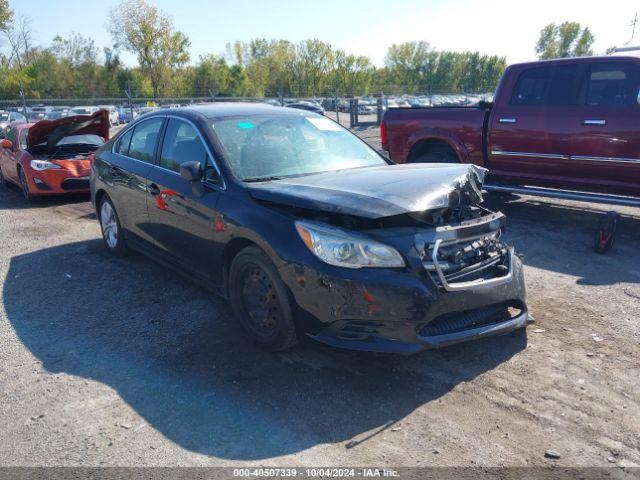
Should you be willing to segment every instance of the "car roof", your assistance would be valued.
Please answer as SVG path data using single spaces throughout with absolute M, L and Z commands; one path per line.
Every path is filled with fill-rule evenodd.
M 182 107 L 177 109 L 165 109 L 157 110 L 153 113 L 160 116 L 161 114 L 174 115 L 180 113 L 187 117 L 193 117 L 197 116 L 209 118 L 209 119 L 249 115 L 274 115 L 293 116 L 308 115 L 313 113 L 290 108 L 282 107 L 261 103 L 235 102 L 221 102 L 204 105 Z
M 639 57 L 629 56 L 587 56 L 583 57 L 570 57 L 550 59 L 533 61 L 534 62 L 525 62 L 512 64 L 510 67 L 533 67 L 538 65 L 543 66 L 549 66 L 567 64 L 589 63 L 598 62 L 611 62 L 616 63 L 627 62 L 636 63 L 640 62 Z

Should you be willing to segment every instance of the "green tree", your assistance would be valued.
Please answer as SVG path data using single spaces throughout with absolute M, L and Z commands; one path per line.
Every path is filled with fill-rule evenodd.
M 230 95 L 229 89 L 231 82 L 231 70 L 223 58 L 210 54 L 201 56 L 198 65 L 195 67 L 193 81 L 193 92 L 197 95 L 202 96 L 206 96 L 211 93 L 214 95 Z
M 393 87 L 404 91 L 408 93 L 416 92 L 425 86 L 427 75 L 433 61 L 433 56 L 429 43 L 424 41 L 416 41 L 399 44 L 392 44 L 388 50 L 385 59 L 385 65 L 389 70 L 389 80 L 393 83 Z
M 0 0 L 0 31 L 7 31 L 12 23 L 13 17 L 13 12 L 9 5 L 8 0 Z
M 330 45 L 317 39 L 301 41 L 296 47 L 295 52 L 295 56 L 289 59 L 288 67 L 291 72 L 291 82 L 290 87 L 293 93 L 300 96 L 304 96 L 319 95 L 325 92 L 328 74 L 333 70 L 334 58 L 333 51 Z
M 573 57 L 593 55 L 592 46 L 595 40 L 594 36 L 591 32 L 588 27 L 582 28 L 579 22 L 565 22 L 559 25 L 552 23 L 544 27 L 541 31 L 535 50 L 540 59 L 545 59 Z
M 342 95 L 361 95 L 369 93 L 370 88 L 375 70 L 369 58 L 365 56 L 357 56 L 347 53 L 342 50 L 337 50 L 334 54 L 334 69 L 332 73 L 333 84 L 338 93 Z
M 124 0 L 121 4 L 112 9 L 109 16 L 109 30 L 116 44 L 124 49 L 136 53 L 141 70 L 149 79 L 152 86 L 154 97 L 157 97 L 170 80 L 172 70 L 180 68 L 188 63 L 190 41 L 182 32 L 176 31 L 169 16 L 144 0 Z

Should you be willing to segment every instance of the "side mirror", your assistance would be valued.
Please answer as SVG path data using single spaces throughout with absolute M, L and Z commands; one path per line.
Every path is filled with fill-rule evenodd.
M 11 149 L 13 146 L 12 142 L 10 140 L 6 139 L 2 139 L 1 141 L 0 139 L 0 147 L 4 149 Z
M 181 164 L 180 169 L 180 173 L 182 178 L 191 184 L 192 188 L 192 191 L 195 196 L 200 197 L 204 194 L 204 187 L 201 181 L 202 177 L 201 163 L 197 161 L 189 161 Z
M 181 164 L 180 169 L 180 173 L 183 179 L 191 183 L 202 179 L 201 163 L 197 161 L 189 161 Z

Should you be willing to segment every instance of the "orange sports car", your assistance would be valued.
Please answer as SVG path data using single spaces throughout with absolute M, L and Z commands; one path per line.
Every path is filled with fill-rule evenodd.
M 83 115 L 71 116 L 51 121 L 45 120 L 32 124 L 26 123 L 11 126 L 4 139 L 0 140 L 0 183 L 7 185 L 12 182 L 21 188 L 24 196 L 28 200 L 47 195 L 57 195 L 67 193 L 89 193 L 89 176 L 94 153 L 109 138 L 109 119 L 107 110 L 101 110 L 92 115 Z

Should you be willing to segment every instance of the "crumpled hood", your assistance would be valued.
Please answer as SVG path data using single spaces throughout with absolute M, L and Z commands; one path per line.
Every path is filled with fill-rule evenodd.
M 94 134 L 103 137 L 106 141 L 109 137 L 109 118 L 108 111 L 104 110 L 100 110 L 92 115 L 80 115 L 70 116 L 54 120 L 43 120 L 36 123 L 29 128 L 26 140 L 27 148 L 37 145 L 45 143 L 50 147 L 54 146 L 63 138 L 71 135 Z
M 481 201 L 481 189 L 487 170 L 478 166 L 466 164 L 403 164 L 345 170 L 265 182 L 248 184 L 249 193 L 253 198 L 272 203 L 313 210 L 352 215 L 366 218 L 375 219 L 397 215 L 445 208 L 449 206 L 452 192 L 465 190 Z

